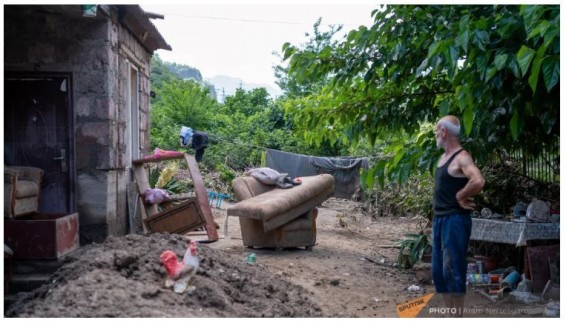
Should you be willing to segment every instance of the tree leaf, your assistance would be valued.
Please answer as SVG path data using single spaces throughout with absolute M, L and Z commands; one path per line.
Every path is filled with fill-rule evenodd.
M 531 73 L 528 80 L 530 86 L 534 94 L 536 92 L 540 71 L 541 66 L 544 59 L 544 55 L 545 49 L 542 45 L 538 50 L 533 62 Z
M 551 42 L 553 42 L 557 35 L 559 35 L 559 31 L 558 28 L 552 27 L 551 29 L 547 31 L 544 35 L 544 46 L 547 47 L 549 46 Z
M 525 76 L 528 70 L 530 64 L 536 52 L 532 49 L 524 45 L 523 45 L 517 54 L 517 62 L 518 62 L 522 77 L 523 76 Z
M 503 69 L 505 67 L 508 56 L 507 54 L 498 54 L 495 58 L 494 62 L 497 69 L 499 71 Z
M 396 153 L 391 164 L 390 164 L 392 168 L 395 168 L 398 164 L 399 162 L 403 157 L 405 155 L 406 151 L 405 149 L 399 149 Z
M 519 79 L 521 77 L 521 73 L 516 59 L 514 58 L 516 57 L 511 57 L 509 60 L 508 67 L 511 71 L 515 77 Z
M 550 25 L 549 21 L 545 20 L 544 20 L 540 22 L 539 23 L 536 28 L 533 29 L 529 34 L 527 38 L 528 40 L 536 36 L 540 36 L 543 37 L 546 32 L 550 26 Z
M 544 77 L 545 85 L 548 93 L 550 92 L 558 82 L 560 78 L 560 69 L 559 58 L 555 57 L 548 57 L 543 61 L 542 66 Z
M 370 168 L 367 172 L 363 172 L 362 176 L 363 176 L 365 180 L 363 182 L 367 188 L 372 189 L 373 189 L 375 181 L 375 175 L 376 167 L 372 168 Z
M 436 41 L 429 46 L 428 51 L 427 59 L 428 59 L 442 51 L 442 47 L 444 46 L 440 46 L 444 43 L 441 41 Z
M 486 77 L 485 80 L 488 81 L 494 76 L 495 76 L 498 70 L 496 67 L 491 67 L 493 68 L 488 69 L 486 73 Z
M 476 29 L 474 32 L 474 43 L 483 51 L 487 50 L 486 49 L 485 46 L 489 41 L 489 36 L 487 32 L 483 30 Z
M 469 39 L 469 30 L 465 29 L 459 36 L 459 42 L 461 45 L 461 46 L 465 53 L 467 53 L 468 49 Z
M 470 22 L 469 21 L 470 16 L 467 14 L 465 15 L 463 15 L 460 19 L 459 25 L 459 29 L 462 31 L 467 31 L 469 27 Z

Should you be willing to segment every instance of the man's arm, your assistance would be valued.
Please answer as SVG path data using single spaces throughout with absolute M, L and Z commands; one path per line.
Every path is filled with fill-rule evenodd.
M 485 181 L 480 171 L 474 163 L 469 153 L 463 152 L 458 160 L 458 165 L 463 174 L 467 177 L 469 181 L 466 186 L 456 193 L 456 198 L 458 202 L 462 208 L 467 209 L 473 210 L 475 207 L 473 196 L 479 193 L 482 189 L 484 187 Z

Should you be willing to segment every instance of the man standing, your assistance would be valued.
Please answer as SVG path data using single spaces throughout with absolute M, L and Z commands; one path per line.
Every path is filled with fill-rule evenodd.
M 480 192 L 484 185 L 485 181 L 480 171 L 474 163 L 470 154 L 461 147 L 460 140 L 460 121 L 454 116 L 449 115 L 440 119 L 435 126 L 435 135 L 437 146 L 444 150 L 435 173 L 433 236 L 432 271 L 436 292 L 442 294 L 447 307 L 453 316 L 462 316 L 466 289 L 466 281 L 467 263 L 466 258 L 472 223 L 470 215 L 475 206 L 473 196 Z

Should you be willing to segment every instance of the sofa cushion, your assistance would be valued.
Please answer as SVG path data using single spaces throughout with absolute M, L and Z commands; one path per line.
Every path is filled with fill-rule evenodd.
M 302 184 L 288 189 L 272 188 L 269 190 L 239 202 L 228 210 L 228 215 L 233 216 L 246 217 L 263 221 L 265 232 L 281 226 L 309 211 L 330 197 L 334 194 L 334 178 L 328 174 L 322 174 L 322 175 L 302 177 Z M 256 180 L 252 178 L 240 181 L 235 180 L 233 186 L 237 196 L 252 195 L 253 192 L 238 192 L 238 190 L 255 189 L 261 191 L 267 187 L 263 186 L 256 186 L 253 181 L 263 185 Z
M 39 188 L 37 184 L 31 181 L 21 180 L 20 179 L 17 183 L 16 188 L 16 198 L 22 198 L 32 196 L 38 196 L 39 192 Z

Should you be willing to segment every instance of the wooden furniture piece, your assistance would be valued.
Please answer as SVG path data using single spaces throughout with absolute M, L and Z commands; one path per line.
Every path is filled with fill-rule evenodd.
M 145 158 L 132 161 L 135 176 L 140 196 L 141 211 L 143 223 L 144 232 L 169 232 L 182 234 L 204 226 L 208 237 L 208 242 L 213 242 L 218 240 L 218 235 L 216 229 L 216 225 L 213 219 L 212 212 L 208 200 L 208 196 L 194 156 L 184 153 L 179 153 L 160 156 L 150 156 Z M 150 188 L 146 164 L 175 159 L 183 159 L 186 161 L 194 186 L 196 197 L 190 198 L 171 209 L 160 212 L 156 204 L 148 204 L 144 202 L 143 196 L 146 190 Z

